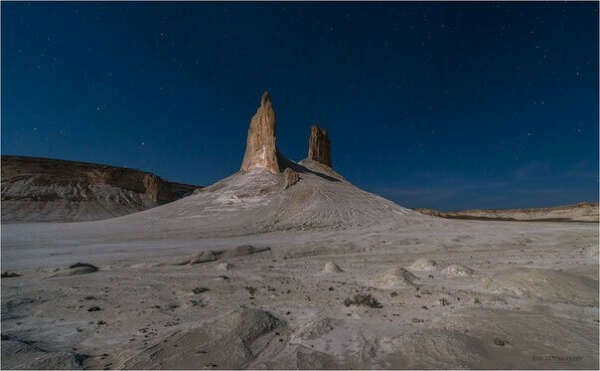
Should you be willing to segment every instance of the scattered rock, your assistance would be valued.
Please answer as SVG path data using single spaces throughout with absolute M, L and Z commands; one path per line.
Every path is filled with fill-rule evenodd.
M 222 262 L 224 263 L 219 263 L 215 268 L 218 270 L 224 271 L 228 271 L 233 268 L 234 268 L 234 265 L 226 262 Z
M 417 287 L 414 281 L 419 280 L 416 276 L 407 270 L 403 268 L 392 268 L 381 275 L 372 280 L 371 284 L 375 287 L 383 289 L 390 289 L 412 287 Z
M 408 268 L 415 271 L 432 271 L 437 269 L 437 264 L 434 260 L 422 258 L 420 258 L 413 262 Z
M 473 276 L 474 272 L 471 268 L 461 265 L 456 264 L 452 264 L 442 270 L 442 273 L 446 275 L 446 276 L 455 277 L 468 277 Z
M 191 265 L 203 263 L 210 262 L 217 260 L 217 256 L 211 251 L 203 251 L 198 253 L 191 257 L 189 264 Z
M 286 189 L 292 186 L 297 183 L 300 179 L 300 177 L 297 172 L 296 172 L 289 167 L 285 169 L 283 174 L 284 178 L 284 189 Z
M 192 292 L 195 294 L 200 294 L 205 292 L 210 291 L 210 289 L 205 287 L 200 287 L 192 289 Z
M 56 277 L 69 276 L 85 274 L 93 273 L 98 271 L 97 267 L 91 264 L 87 263 L 76 263 L 65 269 L 60 269 L 53 275 L 50 277 Z
M 250 245 L 241 245 L 231 249 L 225 250 L 221 256 L 224 257 L 237 257 L 250 255 L 267 251 L 269 251 L 272 249 L 269 247 L 257 247 Z
M 91 264 L 87 263 L 82 263 L 78 262 L 68 267 L 71 269 L 79 269 L 77 268 L 83 269 L 90 272 L 94 272 L 98 271 L 98 268 L 95 266 Z
M 101 308 L 97 306 L 93 306 L 89 308 L 88 311 L 89 312 L 93 312 L 102 310 L 101 309 Z
M 372 308 L 381 308 L 384 306 L 379 303 L 376 299 L 369 294 L 357 294 L 350 298 L 346 298 L 344 301 L 344 305 L 347 307 L 351 305 L 358 306 L 366 306 Z
M 19 277 L 22 275 L 18 274 L 19 273 L 5 271 L 1 273 L 0 278 L 6 278 Z
M 498 346 L 504 346 L 509 343 L 508 342 L 508 341 L 503 340 L 499 338 L 494 338 L 494 344 Z
M 326 263 L 323 269 L 323 273 L 339 273 L 344 271 L 338 266 L 338 265 L 331 261 Z
M 201 251 L 191 256 L 182 259 L 180 258 L 175 260 L 172 264 L 175 265 L 192 265 L 214 261 L 218 259 L 217 255 L 211 251 Z
M 307 323 L 299 332 L 298 337 L 303 340 L 314 340 L 319 338 L 334 330 L 340 323 L 342 321 L 336 320 L 328 317 L 324 317 Z
M 200 300 L 190 300 L 190 302 L 189 302 L 191 305 L 192 306 L 206 307 L 206 305 L 202 299 L 198 299 Z

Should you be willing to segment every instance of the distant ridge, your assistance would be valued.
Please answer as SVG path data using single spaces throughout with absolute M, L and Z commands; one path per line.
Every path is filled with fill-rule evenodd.
M 553 221 L 558 222 L 562 221 L 577 222 L 600 222 L 600 203 L 582 202 L 580 203 L 552 207 L 534 208 L 502 209 L 473 209 L 448 212 L 443 212 L 433 209 L 419 208 L 413 209 L 427 215 L 446 218 L 457 219 L 492 220 L 519 221 Z
M 166 181 L 152 173 L 133 169 L 83 162 L 23 156 L 1 156 L 1 178 L 2 222 L 55 222 L 99 220 L 145 210 L 161 204 L 167 203 L 191 194 L 197 186 Z

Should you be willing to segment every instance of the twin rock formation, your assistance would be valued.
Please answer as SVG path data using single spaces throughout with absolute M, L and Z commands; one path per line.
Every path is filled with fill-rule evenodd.
M 279 151 L 276 145 L 276 119 L 269 93 L 265 92 L 262 96 L 259 108 L 256 113 L 252 118 L 248 132 L 246 151 L 242 162 L 241 171 L 245 172 L 255 169 L 265 169 L 277 175 L 285 168 L 286 188 L 299 180 L 299 176 L 293 170 L 284 167 L 286 161 Z M 311 135 L 309 141 L 308 159 L 325 165 L 331 168 L 331 144 L 326 130 L 315 125 L 311 127 Z

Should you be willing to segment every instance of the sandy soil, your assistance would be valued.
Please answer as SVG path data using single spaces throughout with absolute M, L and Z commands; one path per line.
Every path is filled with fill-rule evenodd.
M 331 171 L 309 162 L 294 164 L 302 180 L 284 191 L 279 176 L 263 173 L 237 174 L 182 200 L 135 214 L 98 222 L 19 224 L 2 225 L 2 270 L 21 275 L 2 279 L 2 368 L 75 368 L 210 369 L 233 368 L 327 369 L 336 368 L 484 368 L 597 369 L 599 337 L 598 308 L 598 224 L 586 223 L 553 223 L 449 220 L 422 215 L 356 188 Z M 70 266 L 77 262 L 93 264 L 98 270 Z

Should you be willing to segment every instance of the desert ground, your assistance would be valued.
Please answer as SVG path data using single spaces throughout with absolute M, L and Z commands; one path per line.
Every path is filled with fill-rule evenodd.
M 326 130 L 312 127 L 308 158 L 299 162 L 287 160 L 275 145 L 275 118 L 269 96 L 265 94 L 249 128 L 246 153 L 239 172 L 175 201 L 143 211 L 97 221 L 40 223 L 3 223 L 1 233 L 2 369 L 341 369 L 598 369 L 599 323 L 598 302 L 598 224 L 578 222 L 532 222 L 447 219 L 425 215 L 355 187 L 331 167 L 330 144 Z M 95 210 L 96 202 L 76 210 Z M 74 215 L 60 210 L 52 215 Z M 44 210 L 58 205 L 44 203 Z
M 164 369 L 299 368 L 479 368 L 598 369 L 598 225 L 594 223 L 515 222 L 450 220 L 423 215 L 356 188 L 333 171 L 309 160 L 293 165 L 301 180 L 285 190 L 282 177 L 267 171 L 240 172 L 193 195 L 147 211 L 95 222 L 2 224 L 2 270 L 20 275 L 2 278 L 2 368 L 105 368 Z

